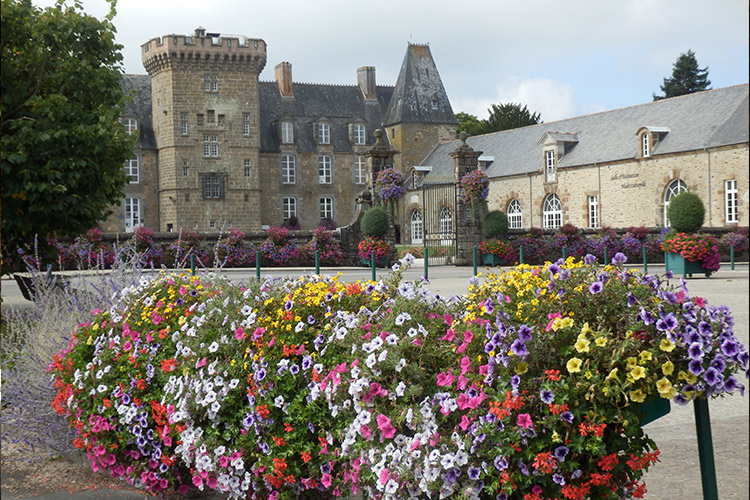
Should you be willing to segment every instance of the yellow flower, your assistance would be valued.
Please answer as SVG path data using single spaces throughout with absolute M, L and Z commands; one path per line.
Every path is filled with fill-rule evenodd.
M 644 367 L 640 366 L 635 366 L 630 372 L 631 377 L 632 376 L 633 380 L 638 380 L 645 377 L 647 371 Z
M 619 382 L 618 372 L 618 368 L 613 368 L 608 375 L 605 380 L 618 380 Z
M 641 390 L 639 389 L 634 391 L 630 391 L 629 395 L 631 400 L 634 402 L 638 403 L 642 403 L 646 398 L 646 394 Z
M 675 347 L 677 345 L 671 342 L 667 339 L 662 339 L 660 343 L 660 348 L 661 350 L 667 352 L 671 352 Z
M 590 348 L 589 347 L 589 341 L 581 336 L 579 336 L 574 346 L 577 352 L 589 352 Z
M 528 370 L 528 363 L 521 361 L 516 366 L 515 370 L 516 374 L 520 375 L 527 372 Z
M 662 398 L 669 399 L 673 397 L 676 392 L 671 383 L 666 377 L 664 377 L 657 381 L 656 385 L 658 391 Z
M 589 370 L 587 370 L 584 374 L 585 378 L 590 380 L 593 375 L 591 371 Z
M 637 358 L 633 357 L 630 357 L 626 359 L 627 367 L 630 370 L 637 366 L 638 362 Z
M 589 322 L 585 322 L 581 330 L 581 335 L 586 335 L 592 333 L 593 333 L 593 331 L 590 327 L 588 323 Z
M 650 351 L 642 351 L 640 354 L 640 362 L 643 363 L 652 359 L 652 355 Z
M 660 366 L 664 375 L 670 375 L 673 373 L 674 367 L 673 363 L 669 360 Z
M 598 347 L 602 347 L 606 345 L 607 341 L 607 339 L 603 337 L 599 337 L 595 339 L 595 343 Z
M 580 372 L 581 368 L 582 360 L 576 357 L 572 357 L 574 358 L 569 359 L 566 365 L 566 367 L 569 373 L 573 373 Z
M 560 442 L 562 441 L 558 433 L 556 431 L 552 434 L 551 438 L 553 442 Z

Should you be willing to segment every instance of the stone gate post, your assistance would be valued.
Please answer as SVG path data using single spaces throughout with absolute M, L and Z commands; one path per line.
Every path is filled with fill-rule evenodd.
M 463 203 L 457 199 L 455 219 L 456 229 L 456 239 L 457 253 L 455 265 L 459 266 L 472 264 L 472 247 L 479 244 L 482 240 L 480 207 L 475 206 L 473 212 L 471 206 Z M 461 143 L 450 155 L 454 162 L 454 178 L 456 193 L 458 198 L 461 191 L 460 186 L 461 179 L 465 174 L 478 168 L 478 159 L 482 152 L 473 150 L 466 142 L 468 135 L 462 131 L 459 135 Z

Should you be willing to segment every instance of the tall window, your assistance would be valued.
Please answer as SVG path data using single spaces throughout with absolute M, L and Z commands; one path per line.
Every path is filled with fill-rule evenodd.
M 644 158 L 650 156 L 650 143 L 649 134 L 650 133 L 646 132 L 642 134 L 642 155 Z
M 204 157 L 219 157 L 218 140 L 218 136 L 214 135 L 204 135 Z
M 413 210 L 411 217 L 411 244 L 422 244 L 423 240 L 423 220 L 421 214 L 419 210 Z
M 127 118 L 123 120 L 123 122 L 126 128 L 128 134 L 132 134 L 136 132 L 138 128 L 138 123 L 136 119 L 132 118 Z
M 251 176 L 251 160 L 247 159 L 243 159 L 244 177 L 246 178 L 250 178 Z
M 294 130 L 292 122 L 284 121 L 286 122 L 281 122 L 281 140 L 282 144 L 294 144 Z
M 281 159 L 282 165 L 282 184 L 292 184 L 296 183 L 296 158 L 292 155 L 282 155 Z
M 550 194 L 545 200 L 543 206 L 543 229 L 553 229 L 561 227 L 562 223 L 562 207 L 559 198 L 554 194 Z
M 448 206 L 443 206 L 439 214 L 439 232 L 442 234 L 448 234 L 452 233 L 453 224 L 452 223 L 452 212 Z
M 324 184 L 328 184 L 332 183 L 332 178 L 331 155 L 319 155 L 318 158 L 318 165 L 319 183 Z
M 523 227 L 522 222 L 522 210 L 520 204 L 518 200 L 514 199 L 509 203 L 507 211 L 508 223 L 508 227 L 511 229 L 519 229 Z
M 180 132 L 183 136 L 188 134 L 188 129 L 187 114 L 185 113 L 180 113 L 179 117 L 180 119 Z
M 243 121 L 243 135 L 248 136 L 246 135 L 250 135 L 250 127 L 249 114 L 245 113 L 242 115 Z
M 354 124 L 353 131 L 354 145 L 366 145 L 366 130 L 364 124 L 356 123 L 358 124 Z
M 593 196 L 588 196 L 588 228 L 599 228 L 599 216 L 598 201 L 596 196 L 592 195 Z
M 204 76 L 204 91 L 214 91 L 212 92 L 218 91 L 218 74 L 210 74 L 206 73 Z
M 545 151 L 546 177 L 546 182 L 555 182 L 555 156 L 554 151 L 550 150 Z
M 218 199 L 223 198 L 223 177 L 216 173 L 203 174 L 203 197 L 207 199 Z
M 139 155 L 135 154 L 134 158 L 125 161 L 125 171 L 130 183 L 139 183 Z
M 292 217 L 297 217 L 297 202 L 296 198 L 292 197 L 283 197 L 282 200 L 282 217 L 284 221 L 288 220 Z
M 318 123 L 317 126 L 318 144 L 330 144 L 330 124 L 326 123 Z
M 355 184 L 366 184 L 366 159 L 362 156 L 355 156 Z
M 725 211 L 726 215 L 725 219 L 726 223 L 738 223 L 738 195 L 737 180 L 727 180 L 725 183 Z
M 138 198 L 125 198 L 124 202 L 125 228 L 125 232 L 132 232 L 134 229 L 142 224 L 141 214 L 140 199 Z
M 332 220 L 334 219 L 333 214 L 333 198 L 328 197 L 324 197 L 319 199 L 320 205 L 320 219 L 324 219 L 328 218 Z
M 412 171 L 412 187 L 413 189 L 417 189 L 420 180 L 420 176 L 419 172 L 415 169 L 413 170 Z
M 671 199 L 675 196 L 679 194 L 688 190 L 686 184 L 682 180 L 678 179 L 671 182 L 668 186 L 665 192 L 664 199 L 664 227 L 670 227 L 670 224 L 667 215 L 668 206 Z

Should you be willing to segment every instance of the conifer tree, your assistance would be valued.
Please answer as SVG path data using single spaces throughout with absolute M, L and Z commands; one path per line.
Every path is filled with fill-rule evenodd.
M 673 72 L 671 78 L 665 78 L 660 88 L 664 94 L 659 96 L 655 94 L 653 96 L 653 101 L 703 91 L 709 89 L 710 81 L 708 78 L 708 67 L 703 68 L 699 68 L 694 52 L 691 49 L 687 52 L 680 55 L 673 66 Z

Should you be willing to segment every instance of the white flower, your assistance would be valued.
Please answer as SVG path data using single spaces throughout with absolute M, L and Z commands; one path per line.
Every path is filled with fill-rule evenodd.
M 453 454 L 449 453 L 443 455 L 440 461 L 441 466 L 446 470 L 452 468 L 455 464 L 455 458 Z
M 395 320 L 395 324 L 400 326 L 401 325 L 406 321 L 410 320 L 411 316 L 406 312 L 402 312 L 404 313 L 399 314 Z
M 388 351 L 386 350 L 382 350 L 378 357 L 378 362 L 383 362 L 387 357 Z
M 376 357 L 374 353 L 372 353 L 366 358 L 365 363 L 368 368 L 372 368 L 376 363 L 377 358 Z
M 219 344 L 215 341 L 210 345 L 209 345 L 208 349 L 210 353 L 213 353 L 217 351 L 219 347 Z
M 107 390 L 107 386 L 102 384 L 97 387 L 97 392 L 101 393 L 106 391 Z
M 391 479 L 389 479 L 385 486 L 385 493 L 391 495 L 395 494 L 398 488 L 398 484 L 395 480 Z
M 394 345 L 398 342 L 399 338 L 395 334 L 391 334 L 386 337 L 385 342 L 389 345 Z
M 282 407 L 284 404 L 285 400 L 283 396 L 279 395 L 274 400 L 274 406 L 278 407 Z
M 402 370 L 406 365 L 406 360 L 403 358 L 402 357 L 396 366 L 395 365 L 395 369 L 397 372 L 401 372 Z
M 402 380 L 395 389 L 396 395 L 400 397 L 404 395 L 405 388 L 406 386 L 404 382 Z

